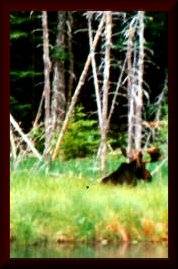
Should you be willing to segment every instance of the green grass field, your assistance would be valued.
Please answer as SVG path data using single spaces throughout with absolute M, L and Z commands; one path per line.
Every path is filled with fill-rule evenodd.
M 55 162 L 49 167 L 32 159 L 24 160 L 17 168 L 11 167 L 10 195 L 11 207 L 10 213 L 11 231 L 11 240 L 20 244 L 26 244 L 31 245 L 35 244 L 59 242 L 95 242 L 106 244 L 110 242 L 127 241 L 137 242 L 138 241 L 152 241 L 156 242 L 166 240 L 168 235 L 168 172 L 167 164 L 161 167 L 160 171 L 156 173 L 151 183 L 140 182 L 136 187 L 126 186 L 118 186 L 104 185 L 100 184 L 100 176 L 94 159 L 77 159 L 64 162 Z M 118 160 L 115 156 L 110 156 L 108 160 L 108 172 L 113 171 L 123 159 Z M 158 164 L 150 164 L 149 168 L 152 171 Z

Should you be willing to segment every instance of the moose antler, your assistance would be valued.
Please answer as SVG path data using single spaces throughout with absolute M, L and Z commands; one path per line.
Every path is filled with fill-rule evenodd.
M 161 156 L 161 154 L 160 149 L 156 147 L 152 147 L 148 149 L 147 148 L 147 152 L 150 156 L 151 160 L 149 161 L 143 161 L 143 154 L 142 150 L 140 150 L 132 149 L 128 154 L 125 148 L 121 147 L 121 151 L 124 156 L 128 158 L 129 158 L 129 163 L 121 163 L 121 165 L 114 172 L 103 178 L 102 178 L 101 182 L 103 183 L 107 183 L 109 182 L 115 184 L 122 184 L 124 183 L 136 185 L 137 181 L 138 180 L 151 181 L 152 178 L 151 174 L 147 168 L 146 170 L 146 163 L 151 162 L 155 162 L 159 160 Z
M 123 155 L 124 156 L 130 160 L 128 161 L 138 160 L 136 161 L 143 162 L 143 157 L 144 153 L 143 150 L 139 150 L 141 151 L 135 149 L 131 149 L 130 152 L 127 153 L 127 150 L 125 148 L 121 147 L 121 151 Z M 145 163 L 150 163 L 159 161 L 161 159 L 161 155 L 162 155 L 161 151 L 158 147 L 154 146 L 153 146 L 149 148 L 145 151 L 150 155 L 150 159 L 149 161 L 145 161 Z
M 107 176 L 101 179 L 102 183 L 107 183 L 109 182 L 115 184 L 122 184 L 124 183 L 136 185 L 137 181 L 142 179 L 146 181 L 151 181 L 152 176 L 151 175 L 149 171 L 145 168 L 145 163 L 143 160 L 143 156 L 142 152 L 134 149 L 129 152 L 129 155 L 127 152 L 125 148 L 121 148 L 121 151 L 124 156 L 129 158 L 129 162 L 127 163 L 121 163 L 117 170 Z
M 156 162 L 161 159 L 161 152 L 159 148 L 157 147 L 152 147 L 147 149 L 147 154 L 148 152 L 151 158 L 150 162 Z

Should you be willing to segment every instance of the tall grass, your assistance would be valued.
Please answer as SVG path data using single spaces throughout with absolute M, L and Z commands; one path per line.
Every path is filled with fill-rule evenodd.
M 128 241 L 156 241 L 167 240 L 168 204 L 167 171 L 166 165 L 155 175 L 152 183 L 146 183 L 140 182 L 136 187 L 103 185 L 99 183 L 100 176 L 94 159 L 89 159 L 84 159 L 72 160 L 65 162 L 55 162 L 49 167 L 32 159 L 27 159 L 14 170 L 12 165 L 11 176 L 11 186 L 10 190 L 11 204 L 10 216 L 11 224 L 11 239 L 21 244 L 37 244 L 43 242 L 74 242 L 79 241 L 100 242 L 107 245 L 109 242 Z M 108 171 L 114 170 L 118 165 L 118 160 L 115 156 L 108 159 Z M 150 169 L 154 169 L 154 165 L 150 165 Z

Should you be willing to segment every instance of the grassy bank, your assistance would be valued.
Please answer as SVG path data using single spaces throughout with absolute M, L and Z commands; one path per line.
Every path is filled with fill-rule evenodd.
M 11 170 L 11 187 L 10 191 L 11 199 L 11 239 L 21 244 L 37 244 L 43 242 L 63 242 L 86 241 L 95 242 L 106 244 L 110 242 L 127 241 L 158 241 L 167 240 L 168 204 L 167 175 L 167 169 L 166 165 L 155 175 L 152 183 L 145 184 L 141 182 L 137 187 L 100 185 L 99 180 L 99 175 L 94 160 L 90 159 L 80 159 L 61 163 L 57 162 L 52 164 L 50 168 L 31 160 L 24 161 L 19 167 Z M 118 159 L 111 157 L 108 163 L 108 171 L 111 171 L 118 166 Z M 153 165 L 149 168 L 154 169 L 155 165 Z

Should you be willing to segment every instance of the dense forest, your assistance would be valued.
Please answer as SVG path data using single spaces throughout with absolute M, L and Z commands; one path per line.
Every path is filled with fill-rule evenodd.
M 51 239 L 59 243 L 71 241 L 100 241 L 105 245 L 114 240 L 128 241 L 132 238 L 137 241 L 144 238 L 158 241 L 167 240 L 167 177 L 168 111 L 167 36 L 167 17 L 166 13 L 137 11 L 128 12 L 104 11 L 23 11 L 10 13 L 10 128 L 11 190 L 11 240 L 27 244 Z M 20 207 L 25 207 L 30 219 L 30 227 L 25 217 L 20 226 Z M 53 203 L 56 198 L 60 205 L 58 209 L 64 219 L 55 220 L 56 207 Z M 23 188 L 28 189 L 27 201 L 17 196 Z M 41 207 L 40 202 L 48 187 L 46 204 Z M 159 215 L 152 212 L 156 195 Z M 115 190 L 108 184 L 99 183 L 112 183 L 122 186 Z M 36 209 L 31 208 L 31 198 L 34 194 Z M 141 196 L 143 198 L 139 210 L 136 205 Z M 152 183 L 143 186 L 141 179 Z M 47 211 L 49 222 L 42 218 Z M 85 195 L 80 192 L 81 188 L 89 191 Z M 67 219 L 64 214 L 68 214 L 72 217 Z M 150 201 L 148 206 L 147 201 L 148 192 Z M 134 213 L 129 213 L 131 205 Z M 129 202 L 128 195 L 134 198 Z M 78 212 L 82 204 L 84 209 Z M 39 229 L 35 223 L 41 223 Z M 57 190 L 62 195 L 58 198 Z M 69 208 L 70 201 L 73 213 Z M 131 184 L 136 188 L 127 187 Z M 51 214 L 48 209 L 50 203 Z M 104 210 L 102 217 L 100 211 Z M 31 183 L 27 180 L 31 177 Z M 42 178 L 46 178 L 45 184 Z M 61 203 L 65 204 L 63 209 Z M 130 221 L 134 222 L 129 226 Z

